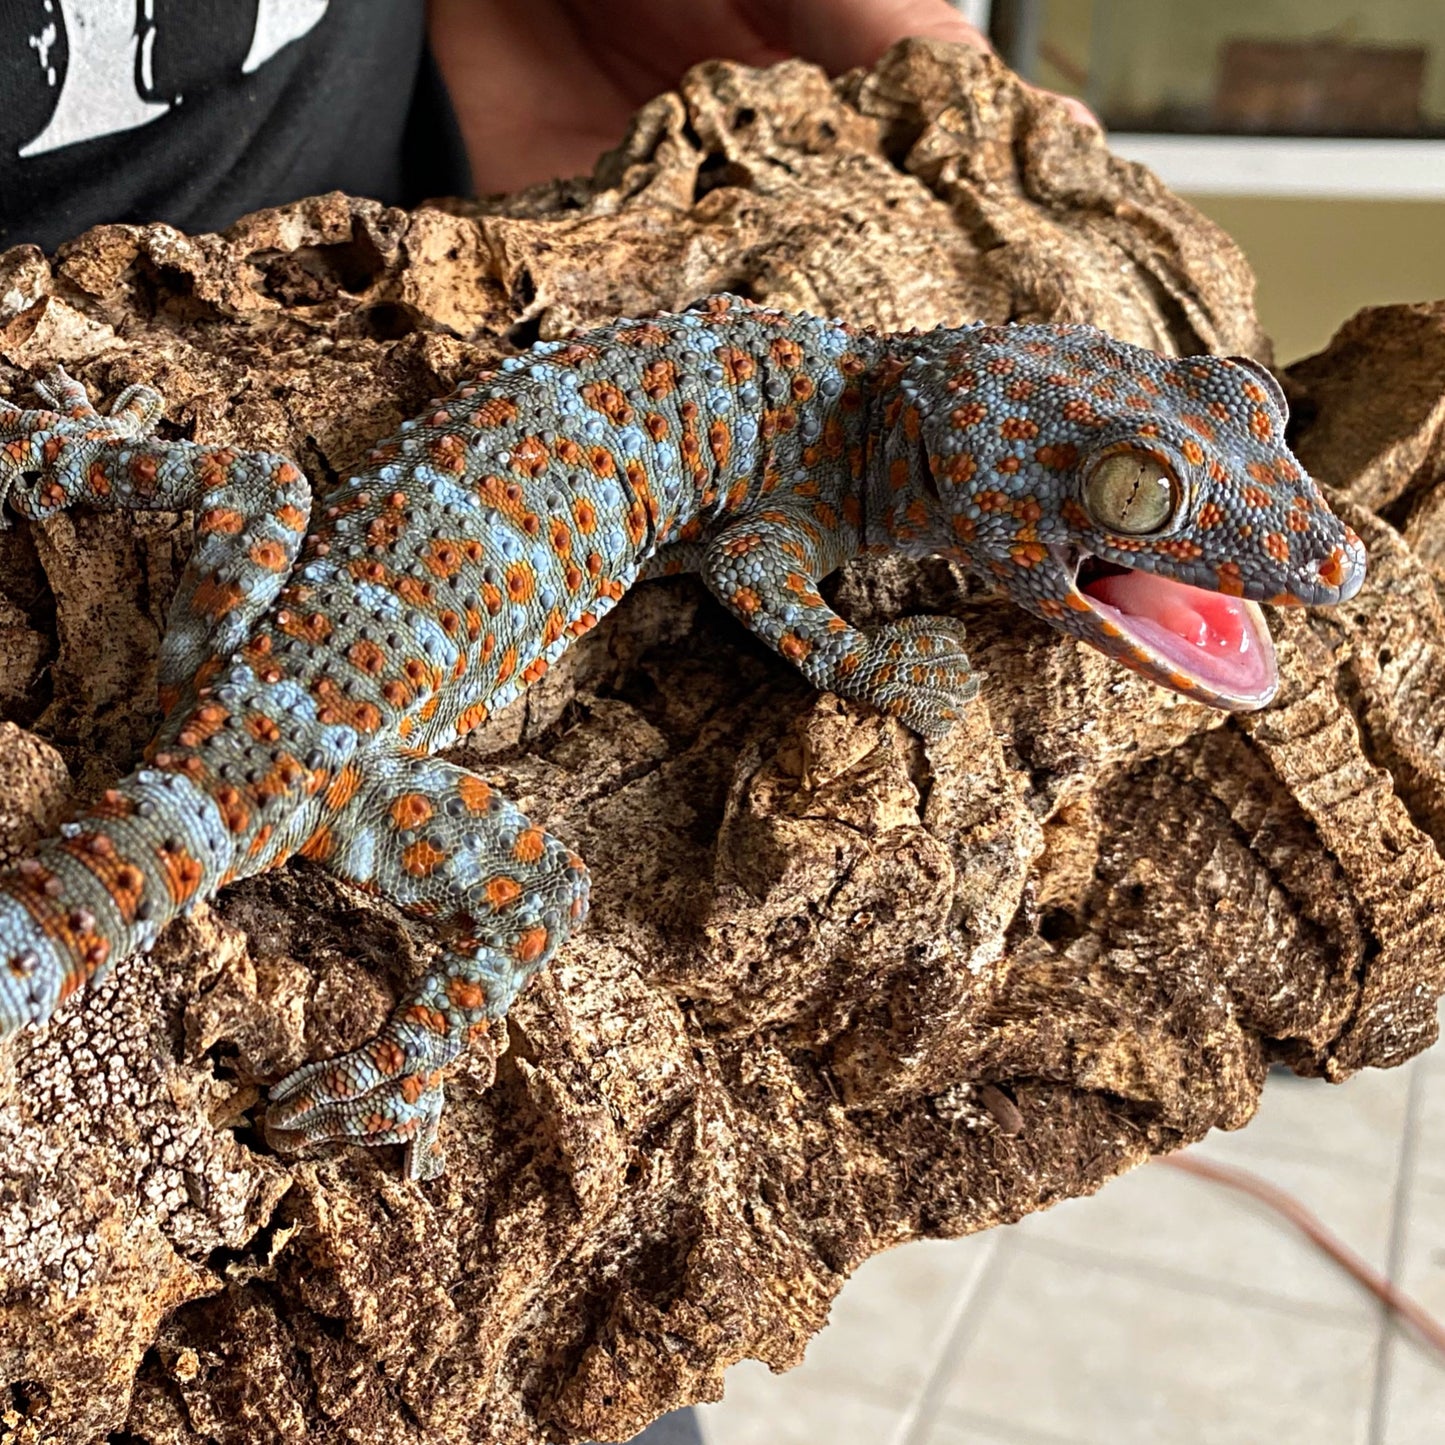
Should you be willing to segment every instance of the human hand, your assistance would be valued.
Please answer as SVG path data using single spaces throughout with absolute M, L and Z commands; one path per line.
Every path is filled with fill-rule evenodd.
M 480 192 L 506 191 L 547 179 L 587 172 L 601 152 L 617 143 L 637 106 L 674 85 L 689 66 L 712 56 L 763 66 L 797 54 L 835 73 L 874 61 L 889 45 L 906 36 L 929 36 L 992 50 L 984 36 L 944 0 L 635 0 L 429 0 L 429 29 L 432 46 L 452 97 Z M 1098 125 L 1082 102 L 1065 100 L 1079 121 Z

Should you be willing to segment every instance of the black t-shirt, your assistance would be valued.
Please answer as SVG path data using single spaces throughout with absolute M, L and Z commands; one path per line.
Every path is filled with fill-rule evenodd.
M 464 149 L 439 75 L 425 44 L 424 0 L 0 0 L 0 246 L 33 241 L 49 250 L 97 222 L 163 220 L 190 231 L 219 229 L 249 210 L 336 188 L 399 205 L 470 190 Z

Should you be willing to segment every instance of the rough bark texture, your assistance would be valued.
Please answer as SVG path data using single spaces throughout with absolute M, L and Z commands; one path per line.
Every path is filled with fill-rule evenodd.
M 1158 691 L 993 599 L 944 565 L 856 565 L 832 585 L 842 611 L 862 622 L 921 608 L 963 615 L 988 683 L 963 727 L 935 747 L 807 687 L 686 581 L 645 586 L 527 697 L 458 752 L 589 857 L 595 876 L 593 921 L 450 1083 L 445 1177 L 409 1187 L 385 1150 L 297 1164 L 266 1152 L 254 1122 L 265 1083 L 371 1032 L 418 963 L 395 916 L 305 863 L 232 889 L 55 1021 L 0 1052 L 0 1432 L 18 1441 L 238 1442 L 523 1442 L 622 1439 L 673 1405 L 718 1395 L 724 1368 L 744 1356 L 793 1365 L 849 1272 L 875 1251 L 919 1235 L 955 1235 L 1012 1220 L 1252 1113 L 1271 1060 L 1331 1079 L 1403 1060 L 1432 1042 L 1445 953 L 1445 625 L 1438 596 L 1445 563 L 1445 305 L 1370 312 L 1294 374 L 1304 452 L 1371 547 L 1368 589 L 1344 609 L 1274 616 L 1284 679 L 1277 707 L 1233 721 Z M 988 60 L 920 42 L 833 84 L 811 67 L 702 66 L 648 108 L 592 180 L 410 215 L 333 195 L 247 218 L 225 235 L 188 238 L 162 226 L 97 228 L 49 260 L 23 247 L 0 256 L 0 390 L 14 396 L 55 359 L 107 396 L 142 379 L 164 389 L 174 434 L 290 450 L 316 479 L 338 474 L 429 396 L 514 346 L 623 313 L 675 307 L 716 288 L 890 327 L 983 319 L 1083 319 L 1166 352 L 1265 352 L 1243 257 L 1209 222 Z M 136 759 L 153 723 L 155 642 L 189 537 L 185 518 L 74 515 L 0 536 L 0 835 L 9 856 Z

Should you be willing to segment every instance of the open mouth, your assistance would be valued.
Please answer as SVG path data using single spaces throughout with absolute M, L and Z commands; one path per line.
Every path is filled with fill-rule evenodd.
M 1204 692 L 1224 706 L 1243 710 L 1262 707 L 1272 699 L 1279 679 L 1273 646 L 1261 608 L 1251 601 L 1191 586 L 1150 573 L 1118 566 L 1084 555 L 1077 563 L 1073 585 L 1092 611 L 1119 631 L 1138 655 L 1134 658 L 1155 680 L 1184 692 Z

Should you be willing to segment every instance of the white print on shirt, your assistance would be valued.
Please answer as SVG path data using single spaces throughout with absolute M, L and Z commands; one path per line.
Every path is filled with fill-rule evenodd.
M 153 93 L 152 53 L 157 31 L 153 0 L 141 0 L 138 16 L 135 0 L 44 0 L 46 17 L 61 15 L 70 51 L 63 84 L 52 114 L 41 132 L 18 150 L 21 157 L 30 157 L 148 124 L 171 111 L 184 97 L 155 102 L 141 92 Z M 249 75 L 289 43 L 307 34 L 322 18 L 330 0 L 257 0 L 256 19 L 242 72 Z M 54 18 L 48 18 L 40 34 L 28 38 L 52 89 L 58 80 L 50 56 L 58 34 Z

